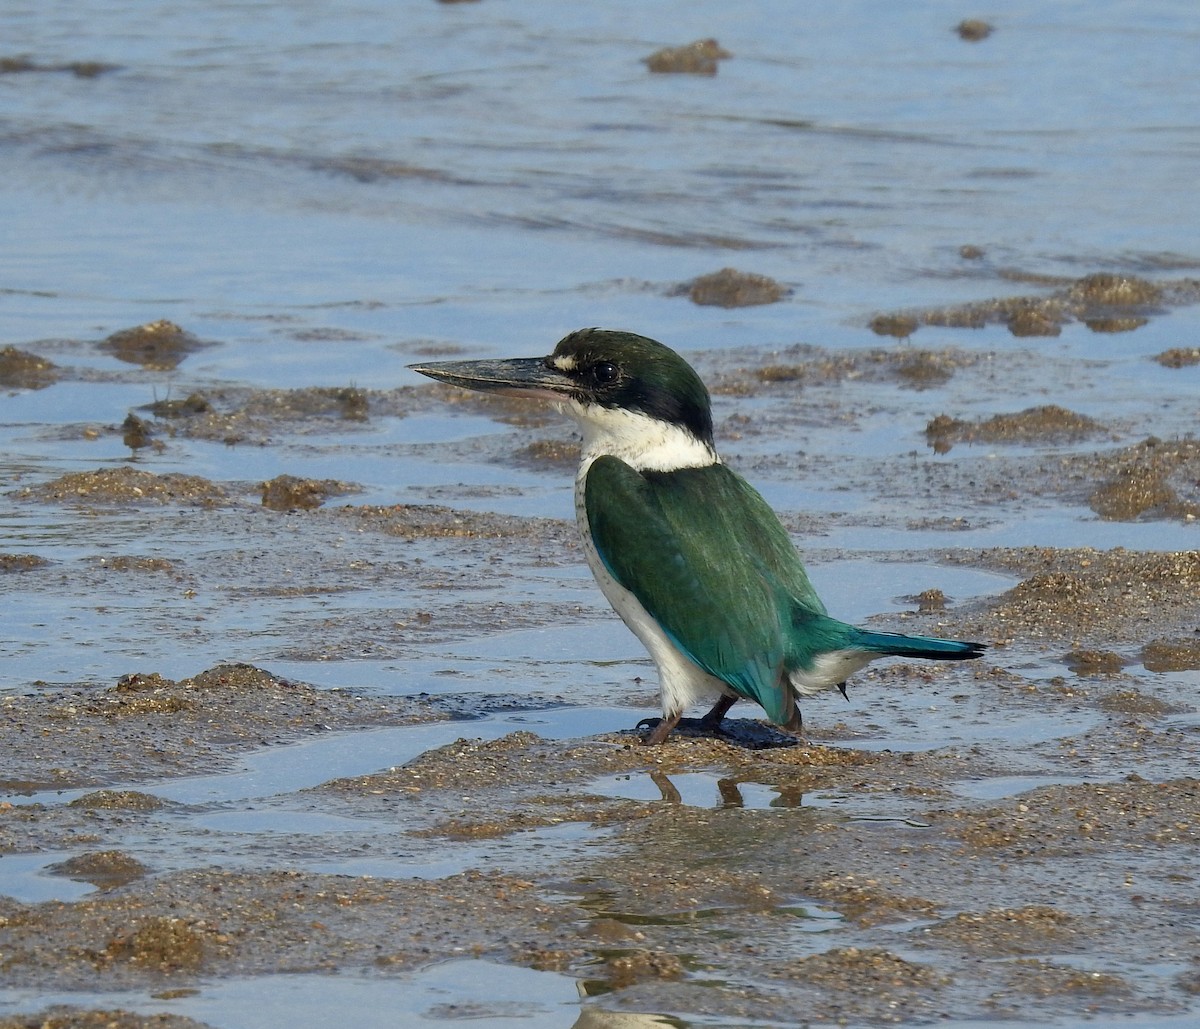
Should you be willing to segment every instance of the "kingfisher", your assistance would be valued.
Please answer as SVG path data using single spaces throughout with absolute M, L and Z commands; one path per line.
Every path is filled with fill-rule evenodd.
M 946 661 L 980 658 L 985 644 L 870 630 L 839 621 L 827 613 L 785 528 L 759 492 L 723 462 L 715 449 L 710 396 L 701 378 L 681 356 L 662 343 L 631 332 L 589 328 L 570 333 L 544 358 L 436 362 L 410 366 L 423 375 L 467 389 L 549 402 L 576 422 L 582 435 L 581 459 L 575 480 L 575 511 L 587 563 L 607 600 L 648 651 L 658 671 L 662 713 L 642 742 L 662 744 L 692 704 L 713 701 L 700 726 L 717 734 L 729 709 L 741 698 L 759 704 L 772 722 L 796 733 L 803 727 L 797 700 L 837 687 L 845 696 L 847 678 L 875 659 L 888 656 Z

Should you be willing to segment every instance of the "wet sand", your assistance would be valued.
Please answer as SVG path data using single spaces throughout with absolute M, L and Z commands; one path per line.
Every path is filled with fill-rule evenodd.
M 634 724 L 654 709 L 653 668 L 588 666 L 591 702 L 628 706 L 626 730 L 549 739 L 519 720 L 582 703 L 562 680 L 572 664 L 497 663 L 488 689 L 432 694 L 399 680 L 368 690 L 322 688 L 319 661 L 385 656 L 401 664 L 433 645 L 451 654 L 462 642 L 527 629 L 581 626 L 584 641 L 612 617 L 595 598 L 585 603 L 523 582 L 582 564 L 571 523 L 443 506 L 355 504 L 355 483 L 295 479 L 267 483 L 156 473 L 129 466 L 72 473 L 11 488 L 12 504 L 71 510 L 100 534 L 112 525 L 114 547 L 102 556 L 49 561 L 18 552 L 0 554 L 8 602 L 69 585 L 133 607 L 132 624 L 159 635 L 185 625 L 199 647 L 224 652 L 245 638 L 230 626 L 260 602 L 320 601 L 273 630 L 278 660 L 314 662 L 311 685 L 243 663 L 217 664 L 175 680 L 141 666 L 108 683 L 35 683 L 0 702 L 6 801 L 0 803 L 0 853 L 57 855 L 44 873 L 94 890 L 42 903 L 0 899 L 0 985 L 81 994 L 80 1007 L 0 1018 L 0 1026 L 198 1026 L 184 1015 L 116 1012 L 99 1003 L 106 992 L 142 990 L 152 1006 L 229 977 L 305 973 L 403 978 L 433 963 L 470 956 L 576 978 L 588 999 L 580 1024 L 609 1011 L 657 1013 L 716 1025 L 1014 1020 L 1193 1011 L 1200 985 L 1194 849 L 1200 831 L 1200 723 L 1195 718 L 1200 553 L 1067 546 L 913 548 L 889 557 L 926 566 L 903 609 L 872 621 L 901 630 L 982 639 L 991 645 L 973 666 L 885 664 L 855 677 L 848 711 L 837 697 L 810 702 L 797 740 L 757 722 L 748 704 L 734 708 L 730 738 L 677 734 L 659 749 L 642 748 Z M 928 496 L 952 487 L 957 517 L 985 521 L 1039 503 L 1086 507 L 1098 518 L 1139 523 L 1193 521 L 1200 512 L 1200 450 L 1166 423 L 1161 437 L 1056 407 L 929 421 L 929 446 L 948 456 L 933 480 L 863 454 L 841 470 L 847 481 L 889 500 L 866 513 L 798 512 L 789 516 L 803 547 L 858 516 L 876 528 L 914 533 L 943 528 Z M 770 456 L 771 443 L 820 415 L 821 387 L 840 389 L 842 411 L 902 407 L 929 385 L 994 375 L 997 363 L 1017 368 L 1029 355 L 990 356 L 937 347 L 698 356 L 713 387 L 727 451 L 744 448 L 742 467 L 768 478 L 819 473 Z M 450 404 L 508 424 L 489 458 L 568 476 L 574 452 L 560 423 L 521 407 L 423 386 L 351 398 L 307 391 L 215 394 L 186 407 L 145 412 L 145 439 L 256 434 L 305 438 L 316 422 L 353 436 L 355 426 Z M 380 731 L 446 730 L 445 743 L 348 775 L 279 783 L 249 806 L 235 853 L 200 837 L 239 806 L 171 798 L 171 783 L 235 773 L 245 757 L 329 740 L 354 749 Z M 955 568 L 1007 575 L 1011 588 L 960 601 L 938 578 Z M 348 869 L 375 852 L 444 871 L 418 878 L 315 870 L 340 863 Z M 195 532 L 222 543 L 168 557 L 140 551 L 133 539 L 170 538 L 184 514 Z M 977 460 L 950 460 L 982 443 L 1006 449 L 983 473 Z M 255 831 L 255 810 L 296 820 L 283 832 Z M 479 739 L 472 728 L 487 718 L 512 718 L 513 726 Z M 817 552 L 823 562 L 880 556 Z

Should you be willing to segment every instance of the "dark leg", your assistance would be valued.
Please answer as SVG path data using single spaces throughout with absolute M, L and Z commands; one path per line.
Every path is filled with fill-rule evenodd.
M 697 728 L 702 731 L 716 735 L 724 734 L 721 724 L 727 712 L 738 701 L 736 696 L 722 695 L 707 714 L 700 719 L 682 719 L 680 714 L 661 719 L 645 719 L 638 723 L 638 728 L 645 726 L 653 729 L 643 742 L 647 745 L 656 745 L 664 742 L 669 733 L 682 722 L 690 728 Z
M 723 694 L 705 716 L 701 720 L 702 726 L 712 731 L 719 731 L 721 723 L 730 709 L 738 700 L 737 696 Z
M 643 741 L 643 745 L 653 746 L 661 744 L 678 723 L 682 712 L 657 720 L 657 723 Z

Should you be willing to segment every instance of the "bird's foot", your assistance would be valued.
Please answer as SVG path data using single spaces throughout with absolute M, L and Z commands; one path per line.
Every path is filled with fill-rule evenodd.
M 679 729 L 693 736 L 713 736 L 725 738 L 729 735 L 723 726 L 723 719 L 713 718 L 707 716 L 700 718 L 667 718 L 651 717 L 638 721 L 636 730 L 650 729 L 648 735 L 642 741 L 644 745 L 657 745 L 663 743 L 672 730 Z
M 805 744 L 805 738 L 797 731 L 754 720 L 740 719 L 683 718 L 678 720 L 654 718 L 645 718 L 636 725 L 638 730 L 650 729 L 650 733 L 642 738 L 642 745 L 656 745 L 662 743 L 676 727 L 685 735 L 692 737 L 721 740 L 741 749 L 754 750 L 796 747 Z
M 672 717 L 654 718 L 643 719 L 637 723 L 636 730 L 647 728 L 651 730 L 642 740 L 642 745 L 655 746 L 663 743 L 669 734 L 681 722 L 681 718 L 677 715 Z

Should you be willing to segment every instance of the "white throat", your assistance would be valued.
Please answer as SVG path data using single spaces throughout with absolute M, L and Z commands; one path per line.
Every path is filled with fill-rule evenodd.
M 640 412 L 582 404 L 574 399 L 560 404 L 560 409 L 576 421 L 582 433 L 582 461 L 584 469 L 600 456 L 610 455 L 619 458 L 637 471 L 672 471 L 684 468 L 703 467 L 721 463 L 715 450 L 684 428 L 661 421 Z

